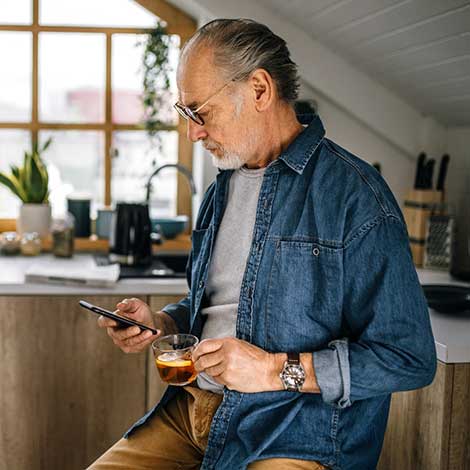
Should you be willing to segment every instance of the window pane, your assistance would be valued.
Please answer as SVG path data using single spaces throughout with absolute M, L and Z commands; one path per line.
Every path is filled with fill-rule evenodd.
M 28 131 L 18 130 L 0 130 L 0 171 L 10 174 L 10 164 L 21 166 L 23 163 L 23 151 L 31 149 L 30 135 Z M 17 218 L 21 201 L 2 185 L 0 185 L 0 218 Z
M 8 66 L 2 66 L 0 74 L 0 121 L 6 121 L 23 122 L 31 120 L 31 91 L 32 87 L 31 76 L 32 51 L 31 40 L 31 33 L 27 32 L 0 32 L 0 64 L 8 64 Z
M 39 19 L 40 23 L 50 25 L 70 25 L 93 26 L 126 27 L 151 27 L 155 25 L 156 17 L 138 4 L 133 0 L 82 0 L 73 2 L 61 0 L 41 0 L 40 5 L 40 12 Z
M 143 85 L 143 75 L 142 62 L 144 47 L 145 35 L 114 34 L 112 49 L 112 77 L 113 99 L 113 121 L 117 123 L 137 123 L 142 122 L 144 113 L 141 100 Z M 163 122 L 177 124 L 177 114 L 172 105 L 177 99 L 176 71 L 179 54 L 179 36 L 170 36 L 169 60 L 172 71 L 170 77 L 170 88 L 166 105 L 162 110 L 160 118 Z
M 101 132 L 91 131 L 41 131 L 39 135 L 40 143 L 44 143 L 51 136 L 52 142 L 45 155 L 49 171 L 50 183 L 50 199 L 54 216 L 63 215 L 66 210 L 66 196 L 73 192 L 85 192 L 91 195 L 93 204 L 103 205 L 104 201 L 104 163 L 103 152 L 104 146 L 103 142 L 104 136 Z
M 0 5 L 0 22 L 3 24 L 32 24 L 32 0 L 1 0 Z
M 105 34 L 55 33 L 40 33 L 39 40 L 39 108 L 40 120 L 48 122 L 64 122 L 87 123 L 103 122 L 104 118 L 105 74 Z
M 112 194 L 114 202 L 125 201 L 145 201 L 145 187 L 149 177 L 154 169 L 166 163 L 177 163 L 178 135 L 176 131 L 159 131 L 162 147 L 161 151 L 151 145 L 147 133 L 143 131 L 123 131 L 114 133 L 113 139 L 113 145 L 117 152 L 117 156 L 113 159 L 112 174 Z M 175 169 L 170 168 L 162 170 L 153 180 L 151 204 L 151 216 L 176 216 L 176 190 L 177 174 Z

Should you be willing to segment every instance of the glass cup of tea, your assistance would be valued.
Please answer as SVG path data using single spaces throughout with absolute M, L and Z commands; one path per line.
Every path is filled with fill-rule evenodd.
M 199 342 L 198 338 L 189 334 L 175 334 L 162 337 L 156 340 L 152 344 L 152 348 L 157 368 L 160 376 L 163 381 L 171 385 L 183 386 L 195 381 L 197 374 L 191 356 L 193 350 Z

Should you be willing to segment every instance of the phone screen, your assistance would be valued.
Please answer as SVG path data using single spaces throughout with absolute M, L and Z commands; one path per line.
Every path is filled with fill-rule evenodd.
M 116 314 L 110 311 L 89 303 L 83 300 L 79 301 L 80 306 L 89 310 L 99 315 L 102 315 L 106 317 L 114 320 L 124 327 L 134 326 L 138 326 L 142 330 L 148 330 L 152 332 L 152 334 L 157 334 L 157 330 L 154 329 L 136 321 Z

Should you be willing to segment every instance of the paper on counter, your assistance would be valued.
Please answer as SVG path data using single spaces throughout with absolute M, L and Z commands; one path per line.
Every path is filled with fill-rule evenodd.
M 47 283 L 78 286 L 113 287 L 118 280 L 120 272 L 120 267 L 117 263 L 106 266 L 97 266 L 93 259 L 85 260 L 83 258 L 71 259 L 46 259 L 40 260 L 30 266 L 25 272 L 25 282 L 36 283 Z

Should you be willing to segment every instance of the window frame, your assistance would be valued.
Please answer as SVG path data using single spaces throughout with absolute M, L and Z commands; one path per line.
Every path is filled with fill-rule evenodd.
M 32 36 L 32 93 L 31 120 L 27 122 L 4 121 L 0 123 L 0 129 L 29 130 L 32 143 L 38 142 L 38 135 L 40 130 L 94 130 L 104 132 L 103 162 L 104 166 L 105 188 L 104 200 L 106 205 L 111 205 L 111 173 L 113 153 L 112 144 L 112 135 L 114 131 L 133 130 L 142 130 L 142 125 L 136 124 L 118 124 L 112 122 L 112 91 L 111 87 L 112 67 L 112 38 L 114 34 L 136 34 L 149 33 L 152 29 L 146 28 L 101 27 L 75 26 L 48 26 L 39 24 L 39 0 L 32 0 L 32 23 L 28 25 L 0 24 L 0 31 L 23 32 L 30 32 Z M 38 41 L 40 32 L 91 33 L 97 33 L 106 34 L 105 118 L 103 123 L 72 123 L 48 122 L 39 120 L 38 97 L 38 52 Z M 167 32 L 171 35 L 179 35 L 181 48 L 196 30 L 196 22 L 184 12 L 162 0 L 133 0 L 138 4 L 157 16 L 167 24 Z M 192 158 L 193 154 L 192 143 L 186 139 L 186 123 L 180 116 L 177 125 L 161 125 L 158 130 L 176 130 L 178 134 L 178 163 L 185 166 L 192 172 Z M 177 179 L 177 214 L 189 215 L 190 221 L 186 233 L 190 233 L 192 225 L 192 215 L 191 192 L 187 182 L 178 172 Z M 16 219 L 0 219 L 0 231 L 16 230 Z

